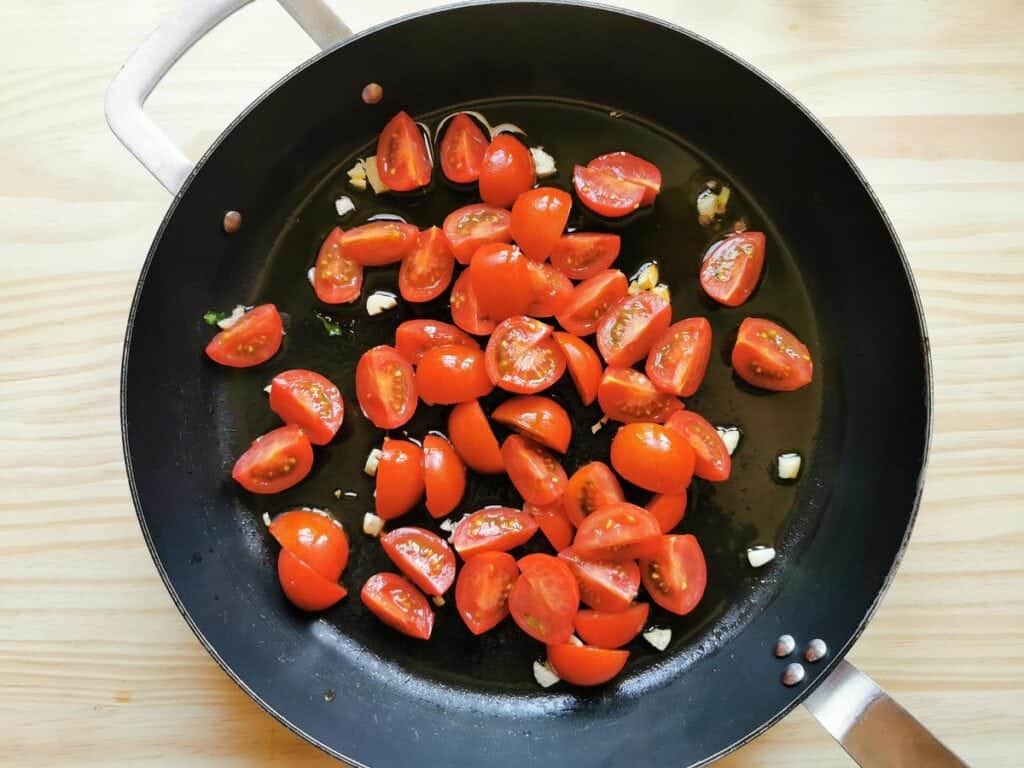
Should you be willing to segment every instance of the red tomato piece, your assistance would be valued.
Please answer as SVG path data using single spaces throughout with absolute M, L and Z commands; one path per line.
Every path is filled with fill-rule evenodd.
M 312 612 L 324 610 L 335 604 L 345 597 L 348 591 L 335 581 L 327 579 L 287 549 L 283 549 L 279 552 L 278 563 L 278 576 L 282 589 L 289 601 L 302 610 Z
M 264 304 L 247 311 L 230 327 L 220 331 L 208 344 L 205 350 L 208 357 L 221 365 L 238 368 L 252 367 L 264 363 L 275 355 L 280 348 L 283 337 L 283 324 L 276 306 L 272 304 Z
M 536 533 L 538 526 L 531 516 L 522 511 L 502 506 L 491 506 L 480 509 L 461 520 L 455 529 L 452 544 L 465 561 L 483 552 L 498 551 L 507 551 L 525 543 Z
M 498 207 L 485 204 L 473 204 L 455 210 L 446 217 L 443 223 L 443 230 L 452 248 L 456 260 L 462 264 L 469 264 L 472 256 L 478 248 L 486 244 L 511 242 L 511 215 L 509 211 Z
M 560 347 L 566 359 L 569 372 L 583 405 L 588 406 L 592 404 L 596 398 L 602 373 L 601 361 L 596 352 L 585 342 L 577 337 L 567 333 L 555 331 L 553 335 Z
M 445 437 L 435 434 L 428 434 L 423 441 L 423 460 L 426 507 L 432 517 L 437 518 L 446 516 L 458 506 L 464 494 L 466 483 L 466 467 L 451 444 Z
M 411 253 L 417 247 L 419 231 L 414 225 L 394 220 L 382 220 L 370 222 L 343 232 L 339 245 L 341 256 L 364 266 L 382 266 L 398 262 Z
M 349 559 L 349 545 L 348 538 L 341 524 L 325 512 L 303 509 L 293 509 L 275 517 L 268 530 L 278 543 L 323 577 L 332 582 L 337 582 Z
M 610 454 L 612 466 L 625 480 L 653 492 L 678 495 L 684 493 L 691 481 L 695 460 L 693 449 L 685 438 L 676 431 L 661 425 L 643 422 L 624 425 L 612 439 Z
M 657 494 L 644 506 L 657 520 L 662 533 L 669 533 L 679 524 L 685 515 L 687 502 L 687 495 L 683 494 Z
M 456 326 L 468 333 L 478 335 L 486 335 L 492 333 L 496 326 L 496 322 L 483 313 L 472 285 L 470 278 L 469 270 L 465 270 L 459 276 L 453 285 L 450 297 L 450 305 L 452 318 Z
M 551 336 L 552 328 L 536 319 L 524 316 L 513 316 L 501 322 L 493 332 L 486 348 L 486 362 L 488 375 L 497 386 L 514 393 L 531 394 L 544 390 L 556 382 L 565 373 L 566 361 L 560 347 Z
M 350 303 L 356 300 L 360 295 L 363 279 L 363 267 L 353 259 L 344 257 L 341 251 L 341 240 L 344 232 L 336 226 L 328 235 L 319 250 L 313 274 L 314 290 L 319 300 L 328 304 Z
M 376 472 L 375 497 L 376 514 L 384 520 L 397 518 L 411 510 L 423 496 L 425 489 L 422 448 L 411 441 L 384 438 Z
M 696 607 L 704 593 L 707 581 L 707 570 L 704 556 L 696 537 L 687 535 L 667 535 L 662 537 L 654 553 L 640 563 L 643 584 L 652 599 L 665 610 L 681 615 L 686 615 Z
M 420 128 L 406 112 L 402 111 L 386 124 L 378 139 L 376 161 L 379 177 L 390 190 L 399 191 L 410 191 L 426 186 L 431 180 L 432 166 L 425 138 Z
M 576 164 L 573 174 L 573 183 L 576 192 L 583 205 L 598 215 L 610 218 L 618 218 L 623 217 L 637 210 L 644 199 L 646 188 L 642 185 L 621 179 L 609 171 L 587 168 Z
M 413 366 L 418 365 L 423 355 L 428 349 L 445 346 L 461 346 L 473 349 L 481 349 L 475 339 L 454 325 L 430 319 L 419 319 L 402 322 L 395 331 L 395 350 Z
M 643 629 L 649 616 L 649 603 L 636 603 L 621 612 L 605 612 L 588 609 L 579 610 L 575 622 L 576 633 L 587 645 L 608 649 L 621 648 L 633 640 Z
M 647 358 L 645 370 L 653 385 L 663 392 L 688 398 L 696 392 L 703 380 L 711 354 L 712 331 L 708 319 L 701 317 L 683 319 L 669 327 L 653 344 Z
M 731 458 L 721 437 L 715 428 L 703 416 L 691 411 L 675 413 L 666 423 L 668 427 L 677 431 L 687 440 L 695 454 L 694 475 L 713 482 L 720 482 L 728 479 L 731 472 Z
M 554 247 L 561 237 L 569 218 L 572 202 L 571 196 L 562 190 L 552 187 L 540 187 L 523 192 L 517 197 L 511 209 L 511 228 L 513 239 L 529 259 L 539 262 L 546 261 Z
M 655 294 L 646 292 L 623 297 L 602 316 L 597 325 L 597 346 L 607 365 L 627 367 L 646 357 L 654 342 L 661 337 L 671 323 L 672 310 L 669 301 Z
M 570 546 L 574 533 L 574 529 L 566 514 L 561 502 L 557 501 L 549 505 L 539 506 L 527 503 L 524 507 L 524 511 L 531 515 L 552 547 L 558 552 Z
M 760 232 L 742 232 L 713 243 L 705 253 L 700 270 L 700 282 L 707 295 L 723 305 L 734 307 L 743 304 L 750 296 L 758 283 L 763 269 L 765 248 L 765 235 Z
M 564 310 L 557 315 L 557 321 L 564 329 L 575 336 L 582 337 L 595 332 L 601 319 L 613 306 L 627 295 L 628 281 L 625 275 L 619 270 L 606 270 L 576 285 L 572 298 Z
M 683 409 L 683 403 L 674 396 L 658 391 L 645 375 L 631 368 L 618 368 L 610 366 L 604 371 L 598 390 L 598 401 L 603 412 L 611 420 L 626 423 L 642 421 L 664 423 L 671 414 Z
M 454 404 L 477 399 L 490 393 L 494 389 L 485 367 L 484 353 L 480 350 L 462 346 L 434 347 L 425 352 L 420 361 L 416 374 L 416 387 L 420 397 L 426 404 Z
M 578 584 L 567 564 L 555 557 L 543 554 L 533 554 L 521 559 L 518 564 L 521 572 L 509 595 L 508 603 L 511 614 L 517 625 L 528 635 L 544 643 L 566 643 L 573 632 L 573 622 L 579 606 L 580 594 Z
M 385 553 L 407 578 L 428 595 L 443 595 L 454 583 L 456 572 L 456 562 L 454 554 L 446 541 L 430 531 L 416 527 L 402 527 L 389 532 L 380 538 Z
M 625 665 L 629 655 L 628 651 L 603 649 L 594 647 L 568 644 L 549 644 L 547 650 L 548 661 L 560 678 L 566 682 L 580 686 L 594 686 L 603 684 L 609 681 L 621 672 Z
M 361 356 L 356 369 L 356 392 L 361 411 L 376 427 L 383 429 L 394 429 L 408 422 L 415 412 L 417 404 L 417 394 L 412 366 L 392 347 L 381 345 L 368 350 Z
M 571 233 L 561 237 L 552 250 L 550 257 L 552 265 L 567 277 L 573 280 L 585 280 L 609 268 L 618 257 L 621 246 L 621 237 L 615 234 L 593 233 Z
M 427 640 L 431 636 L 434 620 L 434 616 L 425 597 L 407 580 L 394 573 L 378 573 L 368 579 L 361 591 L 360 597 L 365 606 L 379 619 L 385 624 L 410 637 Z
M 553 503 L 562 497 L 567 483 L 567 476 L 561 465 L 551 453 L 536 443 L 519 435 L 510 435 L 502 445 L 502 455 L 510 481 L 525 501 L 541 506 Z
M 526 314 L 532 317 L 551 317 L 563 312 L 573 298 L 574 288 L 570 280 L 557 270 L 549 265 L 528 260 L 527 267 L 531 285 L 531 299 L 526 309 Z
M 617 177 L 644 187 L 644 195 L 640 205 L 651 205 L 660 192 L 662 181 L 662 173 L 655 164 L 628 152 L 620 151 L 599 156 L 590 161 L 587 167 L 591 169 L 609 171 Z
M 525 313 L 534 297 L 534 283 L 527 268 L 528 260 L 516 246 L 505 244 L 482 245 L 473 256 L 467 271 L 480 312 L 486 317 L 499 322 L 511 316 Z
M 300 426 L 314 445 L 325 445 L 336 435 L 343 421 L 344 405 L 340 390 L 328 379 L 312 371 L 299 369 L 281 372 L 272 379 L 269 397 L 270 407 L 286 424 Z
M 732 351 L 731 362 L 736 373 L 749 384 L 765 389 L 779 391 L 793 391 L 811 382 L 813 375 L 813 366 L 808 349 L 796 336 L 773 322 L 759 318 L 748 317 L 741 324 L 736 343 Z
M 463 112 L 451 119 L 440 145 L 440 163 L 442 171 L 447 179 L 458 184 L 467 184 L 477 181 L 485 152 L 488 145 L 488 140 L 473 118 Z
M 311 471 L 313 460 L 312 444 L 299 426 L 285 426 L 271 431 L 255 439 L 251 445 L 236 462 L 232 471 L 232 478 L 250 492 L 260 494 L 274 494 L 290 488 L 302 481 Z
M 478 180 L 480 196 L 485 203 L 507 208 L 512 206 L 518 196 L 533 187 L 536 182 L 535 166 L 529 149 L 520 141 L 508 134 L 500 134 L 493 139 L 485 151 Z
M 598 460 L 587 464 L 576 471 L 569 480 L 563 498 L 563 504 L 567 516 L 574 526 L 579 527 L 587 516 L 599 509 L 624 501 L 624 495 L 618 479 L 607 465 Z
M 416 246 L 402 261 L 398 281 L 400 293 L 406 300 L 414 303 L 431 301 L 441 295 L 451 283 L 454 271 L 454 257 L 450 247 L 442 231 L 436 227 L 432 227 L 419 233 Z
M 496 474 L 504 472 L 504 462 L 500 446 L 488 421 L 478 401 L 471 401 L 456 405 L 450 413 L 448 423 L 448 434 L 457 453 L 471 469 L 484 474 Z
M 509 426 L 551 450 L 563 453 L 567 450 L 571 438 L 572 430 L 568 414 L 563 407 L 548 397 L 538 396 L 518 396 L 505 401 L 494 410 L 491 417 L 494 421 Z
M 569 565 L 578 583 L 582 601 L 593 609 L 608 612 L 619 612 L 627 610 L 637 596 L 641 580 L 640 568 L 635 561 L 610 561 L 593 559 L 584 557 L 572 547 L 560 552 L 558 556 Z
M 575 550 L 583 556 L 601 560 L 625 560 L 649 556 L 662 534 L 657 520 L 644 508 L 625 502 L 615 504 L 601 507 L 583 520 L 577 530 L 573 545 Z
M 479 635 L 495 627 L 509 615 L 508 596 L 519 575 L 519 569 L 513 557 L 505 552 L 482 552 L 466 562 L 458 576 L 455 594 L 456 607 L 465 624 L 474 635 Z

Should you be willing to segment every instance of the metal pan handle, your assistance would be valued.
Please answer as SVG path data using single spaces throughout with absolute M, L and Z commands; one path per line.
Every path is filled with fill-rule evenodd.
M 967 764 L 963 762 L 908 712 L 904 709 L 872 680 L 844 659 L 805 701 L 807 708 L 861 768 L 907 768 L 919 766 L 931 768 L 968 768 Z
M 147 38 L 134 52 L 111 83 L 106 93 L 105 112 L 108 125 L 120 141 L 171 194 L 177 194 L 195 166 L 158 126 L 144 114 L 142 107 L 151 92 L 180 57 L 208 32 L 251 0 L 193 0 Z M 310 37 L 323 49 L 352 36 L 351 30 L 323 0 L 277 0 Z

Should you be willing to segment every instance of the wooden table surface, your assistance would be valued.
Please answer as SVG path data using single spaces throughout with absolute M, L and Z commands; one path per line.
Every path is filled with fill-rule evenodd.
M 0 482 L 0 764 L 16 766 L 329 766 L 335 763 L 276 724 L 227 679 L 190 633 L 162 586 L 142 540 L 128 495 L 118 425 L 119 363 L 127 314 L 138 271 L 170 198 L 109 133 L 103 119 L 104 88 L 133 48 L 178 6 L 178 0 L 40 0 L 0 3 Z M 851 657 L 974 766 L 1021 766 L 1024 737 L 1024 385 L 1024 4 L 1016 0 L 693 1 L 633 0 L 631 7 L 671 19 L 727 46 L 777 79 L 819 116 L 854 157 L 880 196 L 906 247 L 923 297 L 934 356 L 936 418 L 927 490 L 909 550 L 893 587 Z M 274 3 L 261 0 L 210 35 L 187 56 L 155 93 L 148 110 L 195 159 L 238 110 L 315 48 Z M 849 760 L 800 708 L 769 733 L 720 763 L 725 766 L 849 766 Z M 431 3 L 420 0 L 379 0 L 373 3 L 342 3 L 355 30 Z

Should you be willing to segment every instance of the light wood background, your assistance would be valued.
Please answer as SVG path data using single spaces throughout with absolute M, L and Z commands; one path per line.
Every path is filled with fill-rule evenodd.
M 178 0 L 8 0 L 0 4 L 0 607 L 0 764 L 15 766 L 328 766 L 336 764 L 273 722 L 223 675 L 180 619 L 149 561 L 128 496 L 118 427 L 118 376 L 123 332 L 137 272 L 170 199 L 115 140 L 103 122 L 103 90 L 132 49 L 178 6 Z M 934 353 L 937 415 L 927 491 L 908 555 L 884 605 L 851 656 L 974 766 L 1021 766 L 1024 731 L 1024 340 L 1024 4 L 1016 0 L 761 0 L 635 0 L 631 6 L 672 20 L 728 46 L 789 88 L 835 132 L 874 185 L 904 242 L 923 295 Z M 244 104 L 315 49 L 272 1 L 261 0 L 210 35 L 170 75 L 151 101 L 150 112 L 195 158 Z M 766 735 L 721 763 L 729 768 L 849 766 L 850 761 L 801 709 Z M 344 3 L 346 20 L 356 29 L 429 4 L 423 0 Z

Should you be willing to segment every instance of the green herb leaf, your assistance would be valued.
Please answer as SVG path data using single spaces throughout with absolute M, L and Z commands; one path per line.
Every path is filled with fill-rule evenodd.
M 215 326 L 222 320 L 228 317 L 228 313 L 218 311 L 210 310 L 203 315 L 203 319 L 209 326 Z
M 334 337 L 342 335 L 344 329 L 339 321 L 324 313 L 318 311 L 315 312 L 316 316 L 321 322 L 328 336 Z

